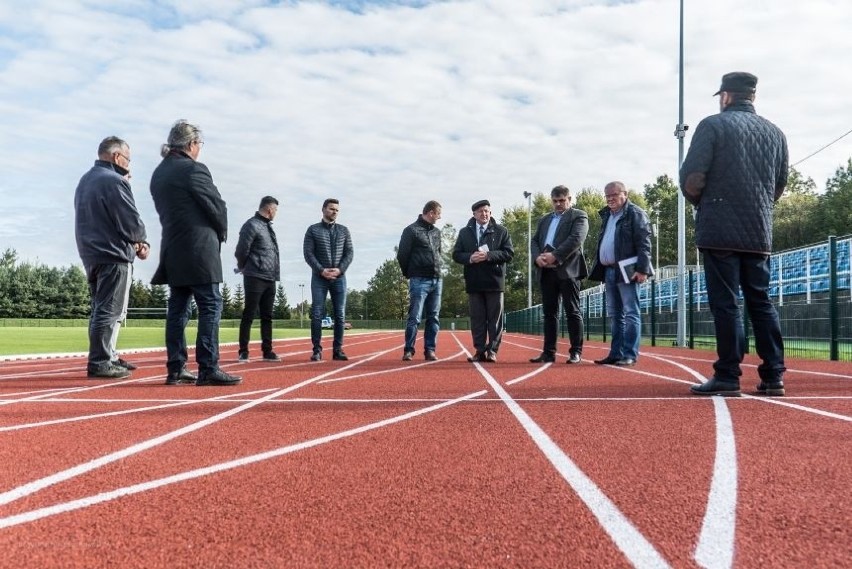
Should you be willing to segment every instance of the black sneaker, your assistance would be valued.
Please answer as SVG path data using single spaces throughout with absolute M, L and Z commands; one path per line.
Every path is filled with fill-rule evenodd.
M 426 351 L 424 355 L 425 360 L 428 361 L 435 361 L 438 359 L 434 351 Z
M 186 367 L 184 367 L 178 372 L 169 372 L 165 384 L 166 385 L 194 384 L 198 378 L 195 375 L 188 371 Z
M 581 358 L 580 354 L 576 353 L 571 353 L 569 357 L 566 361 L 566 364 L 578 364 L 582 361 Z
M 690 387 L 691 393 L 698 395 L 718 395 L 728 397 L 741 397 L 740 384 L 736 381 L 727 382 L 713 377 L 704 383 L 699 385 L 694 385 Z
M 89 368 L 87 371 L 87 377 L 95 379 L 114 379 L 128 377 L 132 374 L 128 369 L 110 363 L 110 364 L 96 368 Z
M 279 362 L 282 360 L 281 359 L 275 352 L 271 351 L 263 354 L 263 361 L 270 362 Z
M 761 395 L 774 396 L 785 396 L 785 388 L 782 380 L 761 380 L 759 384 L 756 387 L 757 393 Z
M 226 386 L 241 384 L 242 378 L 238 376 L 232 376 L 220 369 L 211 372 L 199 374 L 198 378 L 195 384 L 197 386 Z
M 240 351 L 238 357 L 238 362 L 241 363 L 247 363 L 250 361 L 248 351 Z
M 310 356 L 310 361 L 321 361 L 322 359 L 322 352 L 320 351 L 314 351 L 311 357 Z
M 333 353 L 333 360 L 344 361 L 348 361 L 348 356 L 341 350 L 340 350 Z
M 113 366 L 120 367 L 131 371 L 137 369 L 136 365 L 129 362 L 120 358 L 113 362 L 112 363 Z

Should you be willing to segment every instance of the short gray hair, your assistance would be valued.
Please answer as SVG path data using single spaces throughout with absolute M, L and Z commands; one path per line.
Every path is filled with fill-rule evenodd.
M 180 119 L 174 123 L 170 131 L 167 143 L 162 145 L 161 150 L 161 156 L 165 157 L 172 149 L 187 149 L 193 141 L 201 141 L 202 137 L 202 132 L 200 128 L 187 122 L 185 119 Z
M 116 152 L 120 152 L 129 146 L 124 140 L 116 136 L 109 136 L 101 141 L 98 148 L 98 157 L 110 156 Z

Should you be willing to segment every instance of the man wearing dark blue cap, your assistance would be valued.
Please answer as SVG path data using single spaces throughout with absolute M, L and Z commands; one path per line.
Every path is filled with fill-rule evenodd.
M 453 251 L 453 260 L 464 266 L 465 289 L 468 295 L 471 329 L 475 352 L 467 361 L 473 362 L 478 361 L 496 362 L 503 331 L 503 306 L 506 265 L 515 255 L 508 230 L 492 218 L 490 201 L 483 199 L 472 204 L 472 216 L 466 226 L 460 230 Z
M 769 258 L 772 248 L 773 207 L 785 189 L 788 173 L 788 152 L 786 138 L 779 128 L 755 112 L 754 104 L 757 77 L 747 72 L 733 72 L 723 76 L 719 91 L 721 112 L 706 118 L 699 123 L 680 171 L 681 192 L 695 206 L 696 244 L 703 254 L 709 305 L 714 318 L 718 358 L 714 365 L 714 375 L 705 383 L 690 387 L 693 394 L 701 395 L 740 396 L 741 363 L 744 355 L 745 339 L 738 294 L 741 289 L 753 327 L 757 352 L 760 357 L 758 394 L 774 396 L 784 395 L 784 347 L 777 313 L 769 297 Z

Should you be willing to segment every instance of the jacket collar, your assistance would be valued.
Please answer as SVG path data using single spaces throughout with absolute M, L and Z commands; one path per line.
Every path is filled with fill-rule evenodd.
M 117 173 L 122 176 L 127 176 L 130 171 L 112 162 L 101 160 L 99 159 L 95 161 L 95 166 L 113 170 Z
M 756 113 L 753 102 L 748 100 L 741 100 L 727 106 L 722 112 L 738 111 L 743 112 Z

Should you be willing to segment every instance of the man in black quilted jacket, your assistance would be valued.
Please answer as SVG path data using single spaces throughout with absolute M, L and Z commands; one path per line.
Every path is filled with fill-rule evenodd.
M 710 309 L 714 317 L 718 358 L 714 365 L 714 375 L 705 383 L 691 387 L 692 394 L 739 396 L 741 369 L 745 346 L 742 315 L 737 302 L 740 288 L 753 326 L 757 352 L 762 361 L 758 367 L 759 381 L 757 393 L 767 395 L 784 396 L 783 374 L 785 370 L 783 341 L 777 313 L 768 295 L 770 273 L 769 258 L 772 247 L 773 206 L 785 189 L 788 173 L 788 152 L 786 138 L 779 128 L 755 112 L 754 104 L 757 77 L 747 72 L 733 72 L 723 76 L 719 91 L 721 112 L 699 122 L 680 172 L 681 192 L 696 208 L 696 246 L 702 251 Z
M 260 316 L 261 346 L 263 360 L 274 362 L 281 361 L 272 348 L 272 327 L 273 313 L 276 290 L 276 281 L 280 280 L 280 260 L 278 243 L 272 224 L 278 209 L 278 200 L 271 196 L 265 196 L 261 200 L 258 210 L 253 217 L 247 220 L 241 228 L 235 252 L 238 270 L 243 276 L 245 303 L 242 315 L 239 334 L 239 362 L 249 362 L 249 344 L 251 328 L 255 314 L 259 311 Z

